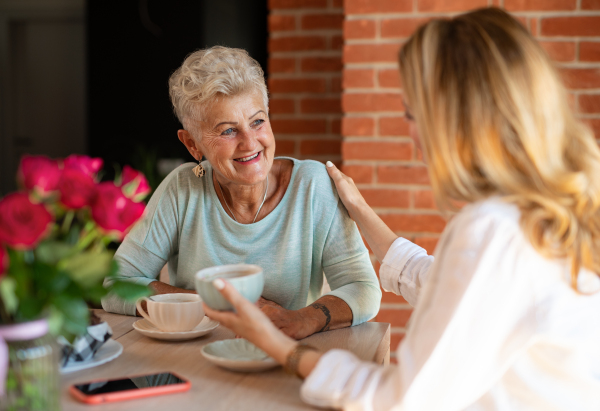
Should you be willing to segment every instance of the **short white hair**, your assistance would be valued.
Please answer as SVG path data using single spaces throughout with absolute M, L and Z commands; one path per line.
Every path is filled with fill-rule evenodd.
M 169 91 L 175 114 L 186 129 L 187 118 L 194 118 L 198 112 L 202 115 L 207 103 L 220 95 L 233 96 L 249 92 L 257 91 L 261 93 L 265 109 L 268 111 L 268 94 L 263 71 L 258 62 L 242 49 L 215 46 L 210 48 L 198 50 L 188 55 L 181 66 L 172 74 L 169 80 Z

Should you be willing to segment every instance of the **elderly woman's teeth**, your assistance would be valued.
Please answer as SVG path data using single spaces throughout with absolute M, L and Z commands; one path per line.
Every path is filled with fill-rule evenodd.
M 259 153 L 257 153 L 255 154 L 247 157 L 235 159 L 235 161 L 242 162 L 244 162 L 249 161 L 257 157 Z

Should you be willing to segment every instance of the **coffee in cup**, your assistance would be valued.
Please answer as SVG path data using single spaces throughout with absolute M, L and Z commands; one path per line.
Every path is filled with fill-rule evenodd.
M 169 332 L 183 332 L 192 330 L 200 323 L 204 316 L 204 311 L 202 307 L 202 303 L 199 296 L 195 294 L 181 293 L 175 293 L 173 294 L 162 294 L 153 296 L 149 298 L 145 297 L 137 301 L 136 305 L 139 313 L 149 322 L 162 331 Z M 146 301 L 148 313 L 142 309 L 141 301 Z

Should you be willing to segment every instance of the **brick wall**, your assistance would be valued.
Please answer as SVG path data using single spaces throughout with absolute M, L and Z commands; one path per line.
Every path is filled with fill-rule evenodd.
M 340 161 L 341 137 L 340 133 L 341 113 L 342 32 L 343 16 L 342 0 L 269 0 L 269 40 L 268 85 L 271 97 L 270 102 L 271 122 L 277 141 L 276 155 L 288 155 L 299 158 Z
M 590 123 L 599 136 L 600 126 L 600 0 L 344 0 L 295 0 L 270 0 L 270 40 L 269 83 L 273 124 L 278 143 L 278 153 L 304 158 L 341 160 L 345 172 L 355 180 L 368 202 L 396 233 L 412 240 L 432 253 L 445 223 L 435 208 L 425 165 L 420 161 L 408 135 L 408 128 L 403 116 L 400 94 L 401 86 L 397 70 L 397 50 L 419 25 L 431 18 L 449 16 L 475 8 L 494 5 L 504 8 L 515 15 L 539 40 L 560 68 L 571 93 L 571 101 L 580 116 Z M 403 337 L 412 308 L 400 297 L 384 292 L 381 311 L 375 320 L 393 324 L 392 350 Z M 339 138 L 340 119 L 342 140 Z

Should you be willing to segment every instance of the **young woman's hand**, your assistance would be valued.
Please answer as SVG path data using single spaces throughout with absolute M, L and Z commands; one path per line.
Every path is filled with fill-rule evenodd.
M 362 195 L 351 178 L 342 173 L 334 164 L 329 161 L 326 164 L 327 172 L 334 182 L 340 198 L 348 211 L 351 218 L 355 221 L 360 217 L 361 210 L 368 206 Z
M 203 303 L 205 312 L 209 317 L 218 321 L 223 325 L 231 330 L 239 336 L 248 340 L 267 353 L 277 361 L 283 364 L 289 354 L 297 344 L 294 340 L 282 333 L 264 313 L 255 305 L 251 303 L 241 295 L 238 292 L 235 288 L 222 279 L 218 279 L 213 282 L 215 286 L 221 293 L 234 307 L 235 312 L 213 310 Z

